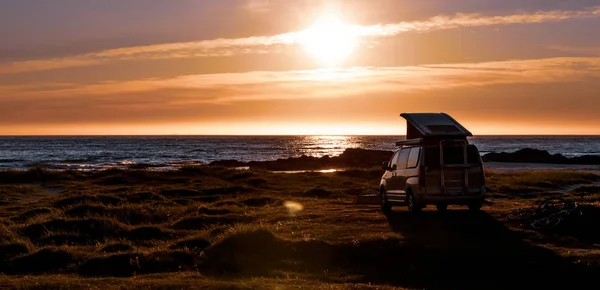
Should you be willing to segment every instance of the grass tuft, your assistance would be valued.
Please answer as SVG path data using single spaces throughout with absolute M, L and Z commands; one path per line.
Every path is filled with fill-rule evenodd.
M 52 209 L 46 208 L 35 208 L 37 209 L 30 210 L 17 216 L 11 218 L 11 221 L 18 222 L 25 222 L 30 219 L 32 219 L 39 216 L 44 215 L 50 214 L 54 212 Z
M 147 240 L 160 240 L 169 239 L 173 237 L 173 233 L 162 229 L 158 227 L 148 226 L 143 226 L 145 227 L 140 227 L 133 229 L 123 236 L 132 241 Z
M 178 241 L 169 246 L 169 249 L 174 250 L 182 250 L 201 251 L 210 246 L 211 242 L 209 240 L 204 234 L 189 237 Z
M 242 230 L 233 232 L 216 242 L 210 247 L 205 250 L 205 256 L 201 266 L 201 272 L 222 275 L 267 275 L 273 265 L 280 258 L 280 254 L 282 250 L 281 245 L 275 237 L 272 232 L 266 229 L 257 229 L 255 230 Z
M 171 226 L 175 229 L 188 230 L 203 230 L 216 225 L 231 225 L 242 222 L 248 222 L 249 218 L 244 216 L 238 215 L 230 215 L 210 216 L 205 215 L 196 217 L 189 218 L 185 218 L 177 222 Z
M 129 252 L 134 250 L 133 246 L 127 243 L 113 243 L 115 244 L 110 244 L 103 247 L 99 252 L 110 253 L 125 252 Z
M 191 253 L 179 251 L 162 251 L 146 254 L 121 254 L 92 258 L 82 264 L 79 268 L 78 273 L 83 276 L 94 277 L 130 277 L 139 274 L 162 273 L 193 270 L 196 266 L 196 255 Z
M 77 260 L 73 254 L 65 250 L 50 248 L 45 248 L 33 253 L 11 259 L 9 265 L 5 271 L 6 273 L 13 274 L 34 274 L 56 272 L 66 270 L 69 266 L 77 261 Z
M 20 242 L 14 242 L 12 243 L 5 243 L 0 245 L 0 265 L 6 261 L 14 257 L 25 254 L 29 253 L 29 248 L 27 244 Z
M 36 240 L 49 235 L 54 232 L 61 233 L 68 233 L 84 235 L 94 238 L 99 238 L 116 237 L 121 235 L 125 232 L 127 232 L 127 228 L 120 223 L 113 220 L 107 219 L 88 218 L 86 219 L 57 219 L 42 223 L 37 223 L 26 226 L 22 229 L 22 234 L 27 237 L 33 240 Z
M 96 203 L 106 205 L 116 205 L 122 203 L 121 199 L 117 197 L 104 195 L 77 195 L 60 200 L 54 203 L 54 207 L 60 208 L 64 208 L 79 204 L 89 203 L 92 204 Z

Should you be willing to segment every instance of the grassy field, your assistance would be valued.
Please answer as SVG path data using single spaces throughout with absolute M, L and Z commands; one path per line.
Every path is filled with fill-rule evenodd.
M 600 223 L 598 175 L 579 171 L 543 171 L 519 173 L 486 173 L 490 199 L 479 213 L 468 212 L 462 207 L 451 207 L 447 213 L 437 212 L 432 205 L 419 215 L 412 215 L 399 206 L 388 216 L 383 215 L 377 205 L 356 205 L 353 200 L 363 191 L 377 189 L 382 171 L 360 169 L 329 173 L 275 173 L 206 166 L 185 168 L 170 172 L 157 172 L 142 170 L 110 170 L 95 172 L 29 170 L 25 172 L 0 172 L 0 289 L 162 289 L 180 288 L 187 289 L 394 289 L 398 288 L 457 289 L 512 289 L 532 285 L 536 287 L 577 287 L 589 282 L 600 273 L 600 235 L 597 230 Z M 511 209 L 532 205 L 539 197 L 585 193 L 587 203 L 583 217 L 576 223 L 548 232 L 534 231 L 523 225 L 508 222 L 506 216 Z

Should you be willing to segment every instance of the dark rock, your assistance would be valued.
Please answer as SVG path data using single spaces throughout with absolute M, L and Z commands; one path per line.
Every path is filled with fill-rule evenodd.
M 538 163 L 561 164 L 570 164 L 593 165 L 600 165 L 600 156 L 596 155 L 588 155 L 570 158 L 566 157 L 561 154 L 551 154 L 547 151 L 529 148 L 525 148 L 514 152 L 509 153 L 505 152 L 495 153 L 489 153 L 482 156 L 482 160 L 485 162 L 499 162 L 522 163 Z
M 347 148 L 341 155 L 332 157 L 326 155 L 321 158 L 303 155 L 299 157 L 266 161 L 259 161 L 241 162 L 234 160 L 227 160 L 215 161 L 209 164 L 230 167 L 244 167 L 257 168 L 277 171 L 290 170 L 315 170 L 335 168 L 340 168 L 357 167 L 364 168 L 379 167 L 381 163 L 390 159 L 393 153 L 392 151 L 372 150 L 353 148 Z
M 235 160 L 217 160 L 219 161 L 214 161 L 208 164 L 212 165 L 216 165 L 228 167 L 241 167 L 245 166 L 246 163 Z

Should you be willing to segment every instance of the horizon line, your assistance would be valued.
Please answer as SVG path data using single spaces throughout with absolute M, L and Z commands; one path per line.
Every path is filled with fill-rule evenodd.
M 58 134 L 38 135 L 34 134 L 12 135 L 4 135 L 0 134 L 0 138 L 3 137 L 158 137 L 173 136 L 196 137 L 278 137 L 276 136 L 285 137 L 310 136 L 373 136 L 390 137 L 397 136 L 402 137 L 407 135 L 405 134 L 244 134 L 246 135 L 238 134 Z M 598 134 L 476 134 L 475 135 L 467 138 L 475 138 L 479 136 L 483 137 L 506 136 L 522 136 L 567 137 L 571 136 L 574 137 L 600 137 L 600 133 Z

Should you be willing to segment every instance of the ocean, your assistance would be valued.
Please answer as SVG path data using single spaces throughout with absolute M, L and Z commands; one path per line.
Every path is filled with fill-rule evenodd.
M 347 148 L 357 148 L 387 150 L 395 150 L 395 141 L 404 139 L 404 136 L 5 136 L 0 138 L 0 170 L 17 169 L 26 169 L 34 165 L 40 165 L 50 169 L 69 169 L 96 170 L 111 167 L 147 166 L 158 170 L 179 168 L 184 165 L 202 164 L 217 160 L 233 159 L 241 161 L 259 161 L 293 157 L 304 155 L 319 157 L 326 155 L 333 156 L 339 155 Z M 478 136 L 470 139 L 471 143 L 476 144 L 482 154 L 490 152 L 512 152 L 526 147 L 546 150 L 552 153 L 559 153 L 569 157 L 585 155 L 600 155 L 600 136 Z

